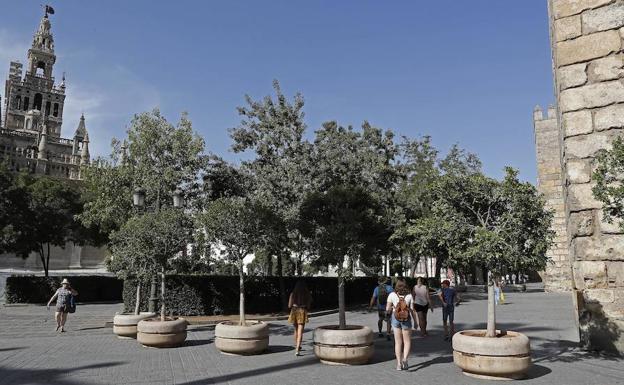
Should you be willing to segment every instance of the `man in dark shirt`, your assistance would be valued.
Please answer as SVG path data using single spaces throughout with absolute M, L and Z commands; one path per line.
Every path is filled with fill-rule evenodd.
M 442 289 L 437 293 L 443 305 L 443 316 L 444 336 L 445 334 L 444 340 L 447 341 L 450 339 L 455 332 L 454 319 L 454 310 L 455 306 L 459 304 L 460 300 L 459 294 L 457 293 L 455 289 L 450 287 L 450 281 L 445 279 L 442 283 Z M 447 318 L 450 323 L 450 328 L 451 332 L 449 337 L 447 322 Z

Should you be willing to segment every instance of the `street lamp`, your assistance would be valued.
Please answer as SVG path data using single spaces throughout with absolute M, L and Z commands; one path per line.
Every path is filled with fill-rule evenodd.
M 157 279 L 156 275 L 154 275 L 151 280 L 150 295 L 148 307 L 148 311 L 151 313 L 155 313 L 156 305 L 158 298 L 156 295 Z M 133 193 L 133 204 L 137 209 L 145 207 L 145 190 L 141 188 L 136 188 Z M 174 207 L 179 208 L 183 206 L 184 202 L 183 193 L 180 189 L 176 189 L 173 193 L 173 203 Z M 160 209 L 160 207 L 156 207 L 157 213 Z
M 133 202 L 134 206 L 139 207 L 144 207 L 145 201 L 145 190 L 144 190 L 140 188 L 136 188 L 133 193 Z

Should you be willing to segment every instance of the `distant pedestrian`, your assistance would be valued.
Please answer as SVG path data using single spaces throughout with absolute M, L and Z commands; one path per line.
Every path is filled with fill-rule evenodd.
M 380 277 L 378 280 L 378 286 L 373 291 L 369 306 L 369 311 L 376 304 L 378 315 L 378 335 L 381 339 L 383 336 L 382 330 L 384 321 L 386 322 L 387 328 L 387 332 L 386 337 L 388 341 L 391 340 L 391 325 L 390 314 L 386 310 L 388 295 L 394 291 L 390 283 L 390 277 Z
M 494 278 L 493 280 L 494 292 L 495 304 L 498 305 L 499 305 L 500 300 L 501 288 L 502 283 L 499 278 Z
M 413 287 L 412 294 L 414 305 L 414 309 L 416 313 L 421 335 L 423 336 L 427 336 L 427 311 L 430 310 L 433 312 L 433 308 L 430 297 L 429 288 L 424 278 L 422 277 L 418 277 L 415 286 Z
M 57 326 L 56 327 L 56 331 L 65 332 L 64 328 L 69 312 L 73 313 L 75 310 L 75 297 L 78 296 L 78 292 L 71 287 L 69 282 L 67 279 L 63 279 L 61 283 L 61 288 L 57 289 L 54 295 L 50 299 L 47 305 L 48 311 L 51 303 L 56 300 L 56 304 L 55 317 Z
M 512 283 L 515 285 L 517 282 L 517 277 L 515 273 L 513 273 L 512 276 Z
M 459 304 L 460 300 L 460 296 L 455 289 L 450 287 L 450 281 L 445 279 L 442 283 L 442 289 L 437 293 L 443 305 L 443 313 L 444 339 L 447 342 L 450 338 L 455 333 L 454 316 L 454 312 L 455 306 Z M 451 324 L 447 326 L 447 320 Z M 449 334 L 449 327 L 450 326 L 450 337 Z
M 408 287 L 404 279 L 398 279 L 395 285 L 394 292 L 389 295 L 386 310 L 389 314 L 391 311 L 391 320 L 394 334 L 395 346 L 395 354 L 397 362 L 396 370 L 404 370 L 408 369 L 408 359 L 411 348 L 411 333 L 414 315 L 412 307 L 413 300 Z
M 300 356 L 301 346 L 305 324 L 309 321 L 308 316 L 308 312 L 311 306 L 312 298 L 311 294 L 303 280 L 298 280 L 292 292 L 289 297 L 289 301 L 288 305 L 290 312 L 288 322 L 294 325 L 295 356 Z

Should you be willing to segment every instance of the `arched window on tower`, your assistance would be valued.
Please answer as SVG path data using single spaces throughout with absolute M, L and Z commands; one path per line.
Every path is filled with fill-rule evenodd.
M 37 63 L 36 74 L 39 75 L 43 76 L 45 73 L 45 62 L 41 61 L 40 61 Z
M 53 110 L 53 115 L 54 117 L 58 117 L 59 113 L 59 105 L 58 103 L 54 103 Z
M 38 93 L 36 93 L 34 98 L 33 109 L 35 109 L 41 111 L 42 107 L 42 94 Z
M 14 98 L 12 108 L 15 109 L 20 109 L 21 107 L 21 97 L 22 96 L 18 95 Z
M 51 102 L 47 101 L 49 102 L 46 102 L 45 109 L 45 115 L 48 116 L 50 115 L 51 109 Z
M 27 111 L 29 107 L 29 97 L 25 97 L 23 101 L 22 108 L 23 111 Z

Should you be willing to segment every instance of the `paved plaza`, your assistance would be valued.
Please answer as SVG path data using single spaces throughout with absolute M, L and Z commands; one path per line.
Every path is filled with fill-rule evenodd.
M 120 304 L 81 305 L 71 318 L 67 333 L 55 334 L 53 317 L 43 306 L 0 306 L 0 384 L 184 384 L 188 385 L 211 384 L 388 384 L 397 383 L 440 384 L 476 384 L 489 383 L 464 376 L 453 364 L 451 344 L 443 341 L 440 309 L 429 315 L 431 333 L 429 338 L 414 338 L 409 372 L 396 372 L 392 342 L 376 338 L 374 360 L 366 366 L 338 367 L 320 364 L 313 354 L 311 344 L 313 327 L 338 321 L 336 314 L 313 318 L 306 329 L 304 356 L 295 358 L 291 342 L 291 328 L 284 322 L 271 322 L 270 351 L 260 356 L 239 357 L 220 354 L 213 345 L 214 327 L 201 325 L 190 326 L 186 345 L 179 348 L 158 350 L 142 347 L 133 340 L 118 340 L 106 325 Z M 508 293 L 507 304 L 498 308 L 499 327 L 523 332 L 531 338 L 534 362 L 529 378 L 519 382 L 523 384 L 624 384 L 624 360 L 583 352 L 575 348 L 577 340 L 570 295 L 538 292 Z M 455 311 L 459 329 L 485 327 L 486 301 L 481 295 L 473 295 Z M 348 323 L 376 326 L 376 314 L 361 310 L 348 313 Z

